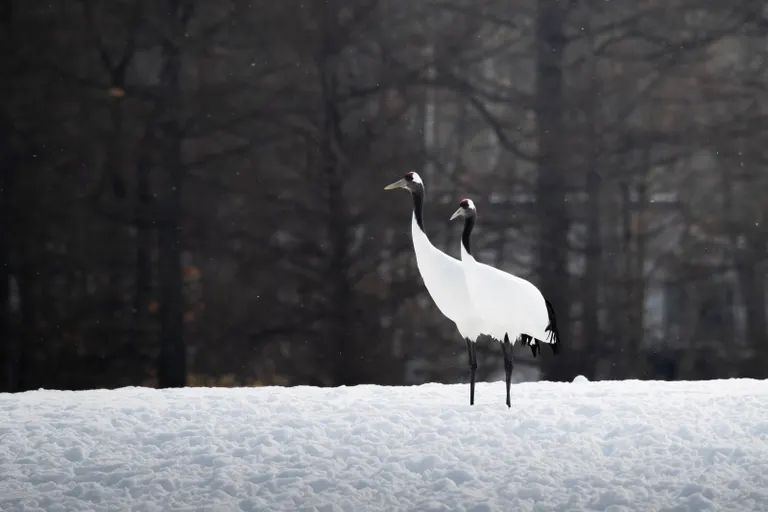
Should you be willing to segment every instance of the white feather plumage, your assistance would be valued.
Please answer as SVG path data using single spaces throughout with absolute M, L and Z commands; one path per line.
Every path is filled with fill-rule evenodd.
M 455 323 L 462 337 L 474 342 L 480 334 L 478 327 L 479 319 L 474 313 L 474 309 L 467 286 L 462 262 L 436 248 L 419 226 L 414 215 L 412 219 L 412 236 L 417 265 L 424 284 L 436 305 L 443 315 Z
M 553 344 L 553 349 L 558 350 L 559 337 L 554 320 L 554 316 L 540 290 L 528 281 L 477 261 L 467 250 L 462 239 L 461 248 L 461 261 L 469 293 L 475 309 L 481 320 L 480 331 L 502 342 L 507 334 L 512 344 L 522 335 L 527 335 L 541 342 Z M 462 215 L 475 215 L 476 210 L 473 202 L 467 199 L 462 201 L 462 205 L 452 218 Z
M 549 319 L 545 301 L 541 293 L 532 283 L 475 260 L 462 246 L 461 256 L 470 295 L 483 320 L 483 331 L 499 341 L 503 340 L 506 333 L 510 339 L 513 344 L 520 334 L 526 334 L 541 341 L 550 343 L 547 330 Z

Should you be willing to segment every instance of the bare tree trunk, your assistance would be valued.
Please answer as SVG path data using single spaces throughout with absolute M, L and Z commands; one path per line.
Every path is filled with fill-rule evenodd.
M 637 377 L 634 373 L 637 354 L 635 339 L 633 340 L 636 311 L 634 305 L 634 263 L 633 265 L 635 236 L 633 225 L 634 214 L 632 193 L 632 186 L 626 178 L 619 185 L 621 201 L 622 246 L 621 250 L 623 267 L 621 271 L 622 279 L 621 307 L 620 311 L 624 312 L 623 321 L 619 320 L 617 324 L 618 329 L 615 333 L 616 341 L 619 345 L 616 353 L 621 354 L 620 368 L 622 368 L 621 375 Z
M 119 222 L 113 222 L 108 225 L 105 235 L 103 247 L 108 253 L 106 258 L 108 262 L 108 284 L 102 307 L 105 321 L 100 323 L 104 343 L 108 343 L 120 345 L 124 343 L 122 327 L 119 322 L 121 305 L 121 255 L 123 248 L 121 235 L 124 228 Z M 119 200 L 125 198 L 125 192 L 120 171 L 123 161 L 124 127 L 123 103 L 122 98 L 112 97 L 110 108 L 110 117 L 112 129 L 108 143 L 105 167 L 103 172 L 111 178 L 113 199 Z M 118 87 L 124 87 L 124 77 L 122 72 L 112 78 Z
M 647 238 L 644 225 L 644 217 L 647 206 L 647 187 L 643 181 L 636 186 L 637 196 L 633 215 L 632 228 L 635 247 L 631 250 L 630 259 L 632 263 L 631 272 L 631 289 L 630 306 L 632 310 L 632 322 L 629 326 L 631 374 L 640 379 L 646 370 L 644 361 L 641 357 L 642 346 L 645 335 L 645 306 L 646 284 L 644 277 L 644 266 L 647 248 Z
M 35 356 L 36 350 L 39 345 L 38 341 L 36 320 L 38 307 L 38 303 L 35 291 L 36 285 L 36 262 L 31 249 L 29 240 L 30 234 L 24 234 L 25 239 L 21 243 L 21 254 L 22 258 L 18 281 L 21 318 L 21 334 L 18 345 L 14 352 L 15 374 L 14 391 L 26 391 L 39 387 Z
M 11 200 L 13 196 L 14 180 L 18 158 L 13 149 L 11 139 L 13 128 L 12 120 L 6 112 L 1 112 L 0 117 L 0 391 L 14 391 L 15 386 L 14 377 L 14 350 L 10 311 L 10 295 L 11 255 L 13 239 L 11 232 L 13 224 L 11 217 Z M 2 61 L 3 68 L 9 76 L 14 76 L 23 60 L 12 54 L 16 39 L 13 21 L 14 0 L 6 0 L 0 7 L 0 43 L 10 49 L 5 56 L 10 58 L 10 62 Z M 2 94 L 5 99 L 11 95 L 14 80 L 3 80 Z
M 588 75 L 588 101 L 585 106 L 586 120 L 586 132 L 589 139 L 584 145 L 586 153 L 585 163 L 586 167 L 586 221 L 587 237 L 585 251 L 585 268 L 582 289 L 582 317 L 583 335 L 581 351 L 586 354 L 598 354 L 592 348 L 600 346 L 601 330 L 599 320 L 599 291 L 601 286 L 602 254 L 602 224 L 601 220 L 602 178 L 600 170 L 597 110 L 598 81 L 593 50 L 594 41 L 590 26 L 590 44 L 587 57 Z M 600 360 L 598 356 L 589 358 L 590 363 L 581 358 L 587 378 L 595 379 Z M 591 22 L 591 15 L 585 23 L 588 27 Z
M 13 164 L 11 155 L 10 138 L 10 122 L 2 112 L 0 119 L 0 391 L 10 391 L 11 385 L 11 341 L 9 304 L 10 284 L 9 254 L 10 250 L 10 237 L 8 231 L 10 227 L 9 216 L 10 212 L 9 201 L 10 197 L 9 184 Z M 13 1 L 5 1 L 0 9 L 0 30 L 6 33 L 10 32 L 13 9 Z M 0 43 L 9 43 L 12 39 L 3 37 Z M 8 97 L 4 89 L 3 96 Z
M 142 154 L 137 162 L 136 181 L 136 203 L 134 217 L 134 225 L 137 232 L 135 262 L 135 286 L 133 306 L 134 327 L 135 331 L 134 343 L 139 344 L 146 334 L 145 329 L 147 323 L 149 304 L 152 288 L 151 252 L 153 228 L 150 218 L 151 214 L 150 163 L 148 154 Z
M 133 0 L 127 35 L 122 48 L 119 52 L 111 51 L 104 40 L 92 0 L 85 0 L 81 2 L 86 27 L 90 37 L 90 43 L 98 52 L 102 66 L 109 77 L 109 115 L 111 130 L 106 145 L 106 153 L 102 175 L 97 191 L 97 206 L 101 195 L 111 187 L 111 199 L 120 201 L 126 198 L 126 193 L 123 169 L 124 165 L 126 124 L 130 119 L 130 112 L 126 115 L 125 95 L 127 71 L 134 59 L 139 28 L 143 22 L 144 0 Z M 136 347 L 126 339 L 126 328 L 123 315 L 125 305 L 123 301 L 123 258 L 126 228 L 123 222 L 113 222 L 108 225 L 102 246 L 106 252 L 108 283 L 102 306 L 102 313 L 105 321 L 100 323 L 103 342 L 128 349 Z
M 742 249 L 737 257 L 736 268 L 746 312 L 746 333 L 749 344 L 753 349 L 753 355 L 746 367 L 746 377 L 759 378 L 764 378 L 768 372 L 765 365 L 765 352 L 768 345 L 768 323 L 766 317 L 765 281 L 762 273 L 758 271 L 759 265 L 757 255 L 751 249 Z
M 584 280 L 582 288 L 583 298 L 583 309 L 582 313 L 583 329 L 583 343 L 581 349 L 584 353 L 595 354 L 591 348 L 600 346 L 601 330 L 599 320 L 599 292 L 601 284 L 602 256 L 601 219 L 601 178 L 598 170 L 593 167 L 587 171 L 587 237 L 586 246 Z M 593 379 L 599 360 L 597 356 L 585 371 L 592 371 L 593 375 L 586 375 Z M 592 166 L 596 165 L 593 158 L 588 160 L 593 161 Z
M 537 33 L 537 89 L 536 106 L 539 152 L 537 190 L 538 214 L 541 223 L 539 245 L 539 272 L 541 288 L 544 295 L 552 304 L 557 315 L 557 323 L 564 346 L 567 347 L 571 338 L 569 320 L 570 312 L 568 259 L 569 255 L 568 242 L 569 221 L 566 206 L 566 189 L 565 176 L 560 158 L 564 139 L 563 128 L 563 54 L 566 44 L 563 23 L 564 11 L 557 0 L 540 0 L 538 4 L 536 25 Z M 555 357 L 545 359 L 545 377 L 550 380 L 572 379 L 573 368 L 569 368 L 567 357 Z
M 186 386 L 186 350 L 183 334 L 183 286 L 181 262 L 180 195 L 179 189 L 173 190 L 173 185 L 168 185 L 172 190 L 166 192 L 160 211 L 161 217 L 158 234 L 160 298 L 160 351 L 158 363 L 158 388 Z
M 354 326 L 352 288 L 349 281 L 350 245 L 350 231 L 348 215 L 348 207 L 344 191 L 344 178 L 341 172 L 340 154 L 344 138 L 341 128 L 341 120 L 337 97 L 337 81 L 333 45 L 330 39 L 334 37 L 333 29 L 334 23 L 331 14 L 335 10 L 325 7 L 325 42 L 324 53 L 319 60 L 324 119 L 323 136 L 321 151 L 323 176 L 327 187 L 328 213 L 327 220 L 331 246 L 329 266 L 329 275 L 331 282 L 332 311 L 331 318 L 332 324 L 330 332 L 334 339 L 331 345 L 334 349 L 333 359 L 335 359 L 333 379 L 337 385 L 354 385 L 362 383 L 361 379 L 359 350 L 354 342 Z
M 765 227 L 761 225 L 756 226 L 744 213 L 743 205 L 737 208 L 730 202 L 729 221 L 740 224 L 740 228 L 728 230 L 741 235 L 730 237 L 734 246 L 736 269 L 746 312 L 746 327 L 747 343 L 752 349 L 752 354 L 746 365 L 746 377 L 765 378 L 768 374 L 768 321 L 766 317 L 766 294 L 764 268 L 760 261 L 765 257 L 766 246 Z M 754 21 L 763 19 L 761 3 L 744 0 L 740 3 L 743 10 L 745 32 L 742 43 L 744 45 L 743 64 L 750 72 L 751 77 L 759 79 L 764 68 L 756 70 L 753 63 L 755 58 L 762 55 L 765 39 L 750 33 L 749 29 Z M 756 147 L 752 145 L 756 142 L 747 137 L 743 136 L 736 139 L 738 154 L 747 162 L 752 172 L 750 177 L 742 177 L 742 179 L 758 176 L 765 170 L 759 168 L 761 159 L 762 146 Z M 729 186 L 728 193 L 729 200 L 733 191 L 732 168 L 723 169 L 724 178 Z M 744 88 L 748 90 L 750 83 L 743 83 Z M 764 208 L 760 207 L 759 210 L 764 218 Z M 759 177 L 752 186 L 759 185 Z
M 172 36 L 164 40 L 163 49 L 165 64 L 162 80 L 164 90 L 165 118 L 160 128 L 162 140 L 163 159 L 166 175 L 160 196 L 158 231 L 160 316 L 160 350 L 158 364 L 158 388 L 181 387 L 186 386 L 187 372 L 186 350 L 183 328 L 183 280 L 181 262 L 182 241 L 181 218 L 181 195 L 185 172 L 182 160 L 182 141 L 180 93 L 181 53 L 179 38 L 191 14 L 191 5 L 181 0 L 168 0 Z
M 10 250 L 10 210 L 9 206 L 10 188 L 11 159 L 9 153 L 10 149 L 2 148 L 0 152 L 0 391 L 10 391 L 12 387 L 11 378 L 12 373 L 11 350 L 10 297 L 10 260 L 9 256 Z M 0 145 L 8 140 L 5 133 L 0 133 Z
M 338 127 L 333 105 L 328 104 L 326 130 L 323 145 L 323 165 L 328 187 L 329 210 L 328 215 L 328 232 L 330 236 L 331 250 L 329 269 L 332 292 L 332 325 L 331 332 L 335 342 L 331 345 L 337 350 L 334 356 L 337 363 L 334 377 L 337 385 L 352 385 L 359 384 L 359 371 L 354 365 L 361 365 L 352 338 L 354 330 L 354 319 L 351 313 L 352 303 L 352 289 L 348 278 L 349 272 L 349 228 L 346 213 L 346 204 L 342 187 L 343 179 L 338 172 L 338 160 L 333 156 L 332 141 L 337 135 L 328 131 L 335 132 Z

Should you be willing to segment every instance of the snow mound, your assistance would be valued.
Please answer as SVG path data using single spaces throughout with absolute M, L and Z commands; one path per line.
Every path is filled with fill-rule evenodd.
M 751 379 L 702 382 L 595 382 L 587 386 L 543 382 L 515 385 L 511 410 L 504 405 L 503 383 L 478 383 L 475 407 L 468 406 L 468 385 L 429 385 L 405 387 L 206 389 L 157 390 L 130 388 L 112 391 L 63 392 L 45 391 L 0 396 L 0 510 L 5 511 L 313 511 L 636 511 L 768 511 L 768 383 Z

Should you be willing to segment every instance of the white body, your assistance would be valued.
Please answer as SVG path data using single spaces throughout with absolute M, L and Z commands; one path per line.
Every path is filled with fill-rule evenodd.
M 479 318 L 476 314 L 467 286 L 462 262 L 443 252 L 433 246 L 426 235 L 418 225 L 415 215 L 412 215 L 412 236 L 417 265 L 425 286 L 441 313 L 454 322 L 462 336 L 475 343 L 480 334 L 479 327 Z
M 549 324 L 549 316 L 545 300 L 538 288 L 528 281 L 479 262 L 461 245 L 461 260 L 468 289 L 475 309 L 482 319 L 482 333 L 487 334 L 502 342 L 506 333 L 513 344 L 521 334 L 526 334 L 543 342 L 550 343 L 546 330 Z

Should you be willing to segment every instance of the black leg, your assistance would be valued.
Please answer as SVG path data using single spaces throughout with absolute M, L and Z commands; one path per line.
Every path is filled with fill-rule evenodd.
M 475 383 L 477 365 L 476 354 L 476 344 L 468 338 L 466 338 L 470 372 L 470 405 L 474 405 Z
M 505 334 L 505 338 L 501 345 L 504 358 L 504 363 L 506 386 L 506 402 L 507 406 L 511 408 L 510 385 L 511 387 L 511 375 L 513 367 L 511 356 L 511 347 L 508 335 Z

